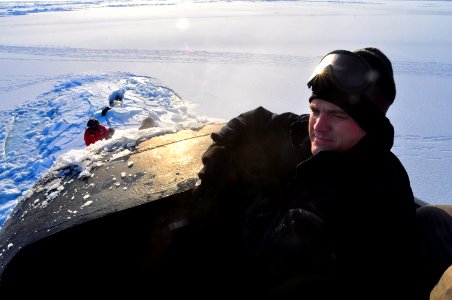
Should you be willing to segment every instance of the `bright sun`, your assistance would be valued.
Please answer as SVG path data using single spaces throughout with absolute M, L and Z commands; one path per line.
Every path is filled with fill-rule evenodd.
M 176 24 L 176 28 L 183 31 L 188 30 L 190 26 L 190 21 L 186 18 L 179 18 L 181 19 L 177 19 Z

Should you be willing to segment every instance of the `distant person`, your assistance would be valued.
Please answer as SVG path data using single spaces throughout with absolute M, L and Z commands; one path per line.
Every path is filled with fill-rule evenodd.
M 122 106 L 125 92 L 124 88 L 119 90 L 115 91 L 109 96 L 109 106 L 111 107 L 118 106 Z
M 85 131 L 84 138 L 87 147 L 88 146 L 97 142 L 97 141 L 105 139 L 109 139 L 113 134 L 115 129 L 111 128 L 107 129 L 107 128 L 100 124 L 98 120 L 94 118 L 90 118 L 87 123 L 87 127 Z

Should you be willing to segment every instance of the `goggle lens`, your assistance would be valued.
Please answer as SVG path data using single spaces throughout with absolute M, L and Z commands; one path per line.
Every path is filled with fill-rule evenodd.
M 338 53 L 330 53 L 323 58 L 312 74 L 308 82 L 308 88 L 312 86 L 314 81 L 317 76 L 323 77 L 327 77 L 332 80 L 335 85 L 342 90 L 350 92 L 357 92 L 362 91 L 375 79 L 372 73 L 370 66 L 360 57 L 358 55 L 351 52 L 342 51 Z

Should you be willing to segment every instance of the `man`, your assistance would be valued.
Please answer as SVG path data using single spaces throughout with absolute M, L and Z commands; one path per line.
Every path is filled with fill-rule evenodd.
M 213 143 L 203 155 L 203 167 L 199 174 L 202 183 L 193 190 L 197 205 L 212 208 L 206 212 L 208 226 L 201 226 L 218 233 L 218 249 L 209 251 L 227 260 L 227 267 L 237 271 L 225 281 L 232 287 L 241 285 L 253 296 L 293 297 L 306 300 L 317 299 L 427 299 L 432 288 L 452 260 L 448 246 L 452 240 L 452 223 L 449 215 L 443 216 L 428 206 L 418 210 L 417 221 L 414 199 L 407 172 L 391 150 L 394 138 L 394 129 L 385 114 L 395 98 L 396 92 L 391 61 L 377 48 L 364 48 L 353 52 L 341 50 L 331 52 L 323 58 L 307 83 L 313 94 L 309 98 L 311 114 L 298 116 L 292 113 L 274 114 L 261 107 L 242 114 L 228 122 L 219 133 L 212 134 Z M 236 234 L 242 237 L 241 242 L 235 239 Z M 223 267 L 219 272 L 228 274 Z M 230 246 L 235 243 L 239 249 Z
M 397 157 L 391 152 L 395 130 L 385 115 L 395 98 L 396 92 L 391 62 L 379 49 L 365 48 L 353 52 L 341 50 L 331 52 L 323 58 L 307 83 L 313 94 L 309 97 L 311 115 L 273 114 L 261 107 L 234 118 L 217 134 L 211 135 L 214 142 L 202 157 L 204 166 L 199 175 L 202 184 L 195 189 L 196 203 L 205 203 L 209 207 L 215 207 L 215 216 L 205 228 L 216 228 L 215 232 L 220 232 L 218 245 L 228 246 L 234 243 L 234 229 L 244 239 L 237 243 L 244 253 L 235 260 L 241 263 L 227 263 L 234 269 L 241 269 L 232 278 L 245 286 L 250 295 L 316 299 L 415 299 L 416 285 L 414 272 L 416 247 L 415 242 L 416 219 L 414 198 L 407 173 Z M 240 250 L 235 249 L 220 257 L 231 257 Z
M 106 139 L 110 138 L 113 133 L 114 132 L 112 128 L 108 129 L 100 124 L 98 120 L 94 118 L 90 118 L 87 123 L 87 127 L 84 134 L 84 138 L 86 145 L 87 146 L 88 146 L 100 140 Z
M 303 299 L 327 299 L 331 298 L 358 299 L 415 299 L 413 267 L 415 259 L 415 211 L 414 198 L 407 173 L 398 159 L 390 150 L 393 144 L 394 130 L 385 114 L 395 98 L 396 92 L 391 61 L 377 48 L 365 48 L 353 52 L 341 50 L 333 51 L 324 57 L 309 80 L 308 86 L 313 91 L 309 99 L 311 111 L 309 116 L 292 125 L 293 128 L 308 126 L 309 137 L 296 146 L 310 149 L 313 156 L 298 165 L 296 178 L 291 184 L 284 199 L 285 213 L 269 235 L 262 252 L 270 272 L 279 288 L 286 287 L 286 292 L 298 295 Z M 286 286 L 298 280 L 299 284 Z

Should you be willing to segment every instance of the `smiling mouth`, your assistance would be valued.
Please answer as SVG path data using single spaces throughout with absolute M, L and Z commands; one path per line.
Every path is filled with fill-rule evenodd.
M 333 142 L 332 141 L 331 139 L 325 137 L 321 137 L 314 135 L 314 142 L 322 144 L 329 143 Z

